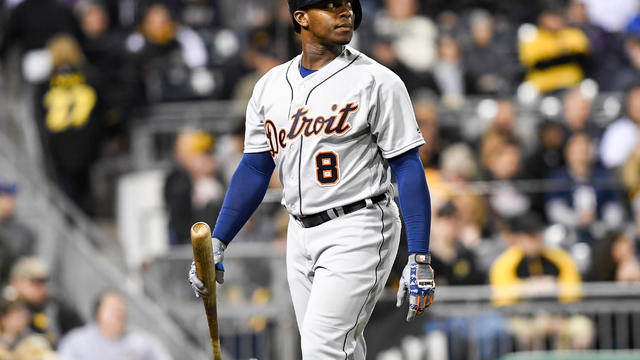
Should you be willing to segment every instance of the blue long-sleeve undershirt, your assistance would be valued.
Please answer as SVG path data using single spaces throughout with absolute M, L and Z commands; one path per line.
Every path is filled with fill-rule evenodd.
M 416 147 L 398 156 L 388 160 L 398 185 L 398 190 L 399 204 L 405 225 L 409 254 L 418 253 L 427 253 L 429 250 L 430 230 L 431 224 L 431 207 L 429 191 L 424 172 L 424 169 Z
M 260 204 L 266 192 L 272 174 L 275 167 L 273 160 L 268 152 L 263 152 L 244 155 L 232 178 L 212 235 L 228 245 Z M 417 149 L 412 149 L 388 161 L 397 180 L 400 206 L 404 219 L 407 236 L 409 253 L 426 253 L 429 249 L 429 242 L 431 215 L 429 191 L 426 181 L 422 164 Z
M 275 166 L 274 162 L 268 151 L 259 153 L 245 153 L 233 175 L 214 229 L 213 237 L 220 239 L 224 243 L 228 245 L 260 204 L 267 190 Z

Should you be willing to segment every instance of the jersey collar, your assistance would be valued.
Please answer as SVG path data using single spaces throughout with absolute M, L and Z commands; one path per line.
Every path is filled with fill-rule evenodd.
M 302 85 L 305 87 L 312 87 L 320 83 L 328 78 L 353 61 L 355 57 L 359 56 L 360 52 L 347 45 L 340 55 L 320 69 L 313 73 L 303 78 L 299 71 L 299 67 L 301 64 L 302 54 L 297 55 L 293 60 L 293 64 L 289 67 L 288 76 L 289 80 L 295 85 Z

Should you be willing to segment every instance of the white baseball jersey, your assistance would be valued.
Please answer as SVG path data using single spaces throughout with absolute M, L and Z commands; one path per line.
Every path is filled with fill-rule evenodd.
M 391 185 L 386 160 L 425 143 L 416 122 L 410 99 L 404 84 L 396 74 L 351 47 L 346 46 L 342 54 L 319 70 L 303 78 L 300 73 L 301 55 L 272 69 L 258 81 L 248 105 L 246 119 L 245 153 L 270 151 L 274 159 L 283 188 L 283 204 L 291 215 L 309 215 L 371 197 L 388 191 Z
M 382 201 L 315 226 L 306 227 L 293 216 L 310 215 L 372 197 L 388 191 L 391 186 L 387 159 L 396 156 L 423 143 L 405 86 L 394 73 L 352 48 L 346 46 L 341 55 L 317 71 L 303 78 L 300 73 L 301 55 L 269 71 L 256 85 L 247 109 L 246 122 L 245 153 L 271 152 L 284 187 L 282 202 L 291 215 L 287 234 L 287 275 L 301 340 L 303 360 L 326 359 L 365 360 L 366 352 L 363 332 L 388 277 L 397 252 L 400 236 L 400 217 L 395 201 Z

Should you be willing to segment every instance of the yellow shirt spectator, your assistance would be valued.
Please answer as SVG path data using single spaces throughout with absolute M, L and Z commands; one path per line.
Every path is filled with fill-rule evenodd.
M 532 83 L 540 92 L 544 93 L 577 85 L 584 77 L 581 63 L 589 52 L 589 42 L 586 36 L 580 29 L 567 27 L 561 17 L 553 13 L 543 13 L 540 18 L 538 27 L 526 25 L 521 28 L 519 45 L 520 61 L 527 69 L 526 80 Z
M 534 296 L 543 296 L 557 293 L 558 300 L 562 302 L 569 302 L 579 300 L 581 292 L 581 279 L 574 261 L 564 250 L 557 248 L 550 248 L 544 245 L 541 236 L 541 224 L 533 214 L 527 214 L 512 220 L 509 225 L 510 229 L 509 237 L 513 244 L 495 260 L 490 270 L 490 283 L 493 289 L 493 305 L 502 306 L 514 304 L 523 297 Z

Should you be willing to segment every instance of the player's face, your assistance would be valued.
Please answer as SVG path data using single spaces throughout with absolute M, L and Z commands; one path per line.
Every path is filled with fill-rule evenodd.
M 343 45 L 349 43 L 353 35 L 354 27 L 354 15 L 351 1 L 345 0 L 328 0 L 312 5 L 305 10 L 307 23 L 305 29 L 311 33 L 316 42 L 330 44 L 338 44 Z

